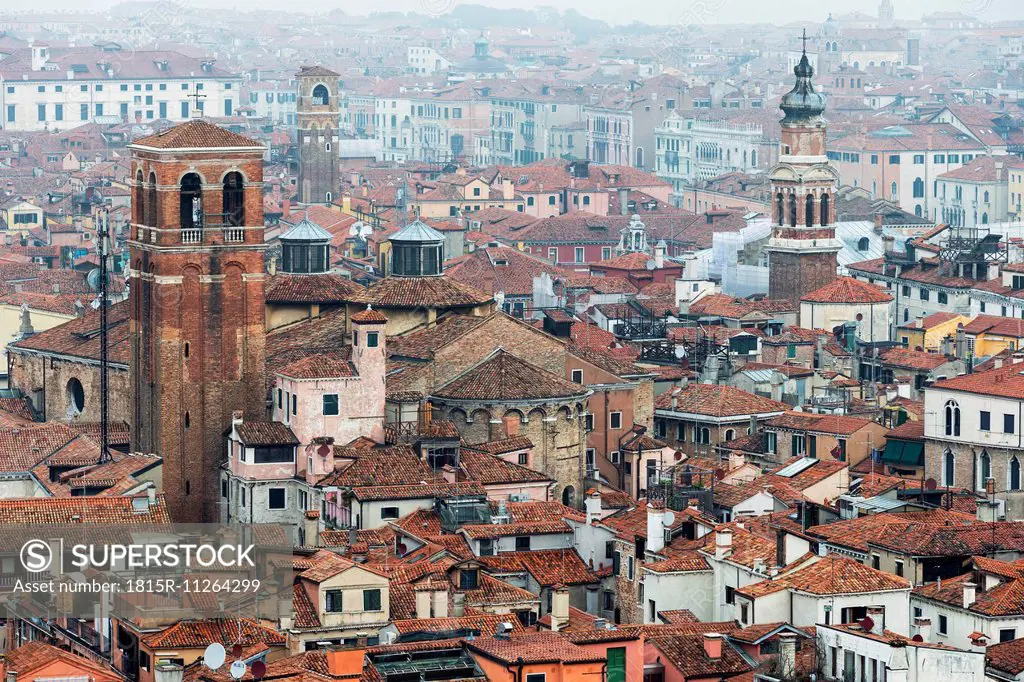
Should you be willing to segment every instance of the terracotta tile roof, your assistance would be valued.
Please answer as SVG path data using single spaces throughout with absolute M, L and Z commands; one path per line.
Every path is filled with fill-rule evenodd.
M 784 403 L 761 397 L 731 386 L 706 384 L 690 384 L 684 388 L 676 387 L 659 395 L 655 400 L 656 409 L 668 412 L 697 414 L 713 417 L 724 417 L 754 414 L 763 414 L 789 411 L 789 406 Z
M 270 421 L 245 421 L 240 424 L 235 425 L 234 429 L 243 445 L 248 446 L 277 445 L 298 445 L 299 441 L 292 431 L 290 427 L 280 422 Z
M 669 637 L 655 637 L 648 639 L 646 643 L 661 652 L 667 663 L 678 670 L 683 680 L 698 679 L 726 679 L 752 670 L 754 666 L 726 641 L 721 642 L 721 657 L 712 660 L 705 651 L 703 634 L 696 635 Z
M 615 513 L 602 519 L 601 523 L 615 530 L 618 537 L 628 542 L 633 542 L 638 538 L 647 538 L 647 516 L 648 504 L 646 500 L 641 500 L 632 508 Z M 675 513 L 675 520 L 670 529 L 674 530 L 680 527 L 690 519 L 685 513 Z
M 296 77 L 340 77 L 340 74 L 320 65 L 310 66 L 300 66 L 300 70 L 296 75 Z
M 81 523 L 106 524 L 128 524 L 137 525 L 170 523 L 170 517 L 162 494 L 157 494 L 156 503 L 138 512 L 133 505 L 134 497 L 118 496 L 101 496 L 52 498 L 0 499 L 0 524 L 24 524 L 29 518 L 33 524 L 62 525 Z
M 765 426 L 769 428 L 811 432 L 816 433 L 844 435 L 850 435 L 873 423 L 870 419 L 840 415 L 790 412 L 767 421 Z
M 842 461 L 814 460 L 813 464 L 791 476 L 782 476 L 778 472 L 783 470 L 790 464 L 785 464 L 760 478 L 766 483 L 779 484 L 800 490 L 806 489 L 847 468 L 847 463 Z
M 364 487 L 354 487 L 351 492 L 355 498 L 361 501 L 381 501 L 447 497 L 461 495 L 483 495 L 487 492 L 475 480 L 456 483 L 440 482 L 432 482 L 402 485 L 380 485 Z
M 267 281 L 265 299 L 267 303 L 338 303 L 346 301 L 355 293 L 363 291 L 363 287 L 349 278 L 335 273 L 307 274 L 295 274 L 278 272 Z
M 989 617 L 1024 616 L 1024 579 L 1011 579 L 1003 582 L 987 590 L 982 590 L 980 584 L 976 589 L 976 601 L 966 610 Z M 975 582 L 974 573 L 968 573 L 956 577 L 923 585 L 914 589 L 914 595 L 963 608 L 964 583 Z
M 984 395 L 990 395 L 1016 399 L 1024 399 L 1024 366 L 1009 364 L 1000 368 L 996 368 L 983 372 L 976 372 L 934 382 L 932 386 L 937 389 L 952 390 Z
M 698 618 L 689 610 L 685 609 L 677 609 L 675 610 L 663 610 L 658 612 L 659 618 L 667 624 L 673 624 L 696 623 L 700 622 Z
M 936 353 L 932 353 L 894 347 L 883 350 L 879 356 L 882 364 L 904 369 L 920 371 L 931 371 L 950 361 L 946 356 Z
M 444 276 L 433 277 L 388 277 L 373 284 L 368 290 L 354 292 L 349 298 L 350 302 L 368 304 L 380 309 L 429 307 L 430 308 L 461 308 L 474 307 L 493 301 L 490 295 L 468 285 Z
M 346 346 L 331 354 L 317 354 L 303 357 L 277 369 L 276 373 L 293 379 L 325 379 L 343 377 L 353 377 L 358 375 L 355 367 L 351 360 L 351 346 Z
M 485 452 L 494 455 L 504 454 L 521 450 L 528 450 L 533 448 L 533 444 L 531 440 L 525 436 L 518 435 L 499 440 L 472 445 L 472 449 Z
M 909 526 L 928 524 L 942 526 L 949 523 L 962 525 L 976 523 L 975 517 L 955 512 L 948 512 L 942 508 L 920 512 L 890 513 L 875 514 L 847 520 L 842 520 L 829 524 L 814 526 L 807 529 L 807 534 L 837 545 L 861 552 L 869 551 L 868 542 L 876 538 L 889 526 L 901 530 Z
M 382 313 L 367 306 L 367 308 L 352 315 L 350 319 L 353 323 L 360 324 L 385 324 L 389 319 Z
M 716 482 L 714 488 L 714 503 L 718 506 L 730 509 L 750 499 L 761 492 L 765 492 L 776 497 L 781 501 L 787 504 L 802 501 L 806 499 L 798 489 L 786 485 L 778 481 L 770 482 L 756 479 L 753 481 L 740 484 L 731 484 L 720 481 Z
M 509 502 L 504 505 L 507 513 L 513 521 L 522 522 L 532 521 L 537 522 L 567 519 L 583 522 L 586 518 L 584 513 L 574 508 L 564 505 L 557 501 L 549 500 L 547 501 Z M 499 507 L 499 501 L 489 500 L 492 513 L 496 513 Z
M 244 647 L 259 644 L 282 647 L 286 644 L 285 636 L 248 618 L 232 619 L 185 620 L 156 632 L 143 635 L 142 640 L 149 648 L 204 648 L 215 641 L 229 646 L 240 642 Z
M 369 449 L 335 448 L 335 457 L 351 458 L 355 461 L 340 464 L 334 471 L 322 478 L 319 485 L 332 485 L 349 488 L 384 485 L 389 486 L 397 486 L 408 485 L 410 481 L 440 482 L 444 480 L 420 459 L 408 445 L 395 445 Z
M 458 617 L 394 620 L 392 624 L 400 635 L 418 632 L 446 632 L 466 629 L 478 632 L 478 636 L 492 634 L 496 631 L 498 624 L 504 622 L 511 622 L 513 626 L 513 631 L 523 631 L 523 627 L 517 618 L 509 618 L 509 614 L 475 613 Z
M 1011 522 L 998 522 L 951 526 L 939 526 L 932 524 L 912 525 L 899 529 L 889 525 L 867 541 L 869 545 L 887 548 L 895 552 L 915 556 L 970 556 L 983 554 L 994 551 L 993 545 L 1003 551 L 1024 550 L 1024 526 Z
M 894 489 L 905 489 L 907 485 L 907 480 L 894 476 L 890 476 L 878 473 L 869 473 L 858 478 L 860 479 L 855 489 L 851 485 L 851 492 L 863 497 L 868 498 L 879 495 Z
M 838 277 L 835 281 L 805 295 L 801 297 L 801 302 L 822 303 L 882 303 L 892 301 L 893 297 L 885 291 L 879 287 L 850 277 Z
M 316 606 L 312 602 L 302 584 L 295 584 L 293 587 L 293 598 L 292 602 L 293 612 L 293 623 L 295 628 L 317 628 L 321 627 L 321 623 Z
M 137 139 L 129 146 L 137 146 L 161 149 L 209 148 L 246 148 L 259 149 L 263 147 L 262 143 L 237 134 L 201 119 L 195 119 L 150 136 Z
M 99 318 L 99 311 L 89 308 L 84 316 L 35 334 L 25 339 L 10 344 L 9 348 L 16 350 L 36 351 L 92 360 L 98 362 L 100 357 Z M 127 369 L 130 356 L 129 319 L 129 306 L 127 301 L 112 304 L 108 310 L 108 329 L 109 357 L 112 366 Z
M 524 466 L 509 462 L 497 456 L 484 452 L 480 452 L 469 446 L 464 446 L 460 453 L 460 464 L 464 468 L 469 479 L 485 485 L 521 483 L 555 482 L 547 476 Z
M 35 425 L 0 428 L 0 472 L 27 472 L 40 462 L 75 440 L 77 434 L 66 425 L 54 422 Z
M 1018 337 L 1024 337 L 1024 320 L 1000 316 L 979 314 L 963 327 L 965 334 L 975 335 L 984 333 L 1003 336 Z
M 886 435 L 887 440 L 891 439 L 908 440 L 923 440 L 924 436 L 924 422 L 919 420 L 917 421 L 908 421 L 889 431 Z
M 712 571 L 705 557 L 695 552 L 688 552 L 679 554 L 665 560 L 661 561 L 650 562 L 643 565 L 643 570 L 658 573 L 676 573 Z
M 465 644 L 469 650 L 506 665 L 511 665 L 521 661 L 528 664 L 555 663 L 569 664 L 582 663 L 599 663 L 606 659 L 599 653 L 573 644 L 563 637 L 555 633 L 540 632 L 520 635 L 513 634 L 509 639 L 479 638 Z
M 740 319 L 752 313 L 760 312 L 770 317 L 779 312 L 792 310 L 794 306 L 787 301 L 775 301 L 768 299 L 758 300 L 758 301 L 733 297 L 726 294 L 712 294 L 703 297 L 689 306 L 687 314 L 691 316 L 714 316 L 732 319 Z
M 501 347 L 470 369 L 433 391 L 433 395 L 442 399 L 503 401 L 535 400 L 563 398 L 583 398 L 590 394 L 589 389 L 531 364 L 509 353 Z
M 460 531 L 466 534 L 471 539 L 495 538 L 517 536 L 563 534 L 570 534 L 574 531 L 569 525 L 562 521 L 529 521 L 502 523 L 468 524 L 461 526 Z
M 900 325 L 899 329 L 923 329 L 928 330 L 962 316 L 958 313 L 942 312 L 936 312 L 928 315 L 921 319 L 910 324 Z
M 552 549 L 510 552 L 503 552 L 495 556 L 477 557 L 488 572 L 500 575 L 510 573 L 529 573 L 542 587 L 549 587 L 560 583 L 567 586 L 578 585 L 589 585 L 599 582 L 599 578 L 586 564 L 575 549 Z
M 507 296 L 530 297 L 533 292 L 533 279 L 545 273 L 554 278 L 570 277 L 570 271 L 511 247 L 500 246 L 479 248 L 446 270 L 447 277 L 491 294 L 502 292 Z
M 70 667 L 76 673 L 91 680 L 114 680 L 120 677 L 109 668 L 86 658 L 40 641 L 30 641 L 15 649 L 8 650 L 0 663 L 0 673 L 15 672 L 19 678 L 30 679 L 43 679 L 33 674 L 41 668 L 58 661 Z
M 1015 676 L 1024 671 L 1024 638 L 1019 638 L 1010 641 L 991 644 L 985 649 L 987 666 L 1009 674 Z
M 818 595 L 856 594 L 910 589 L 910 583 L 904 578 L 883 572 L 865 565 L 851 558 L 845 557 L 827 556 L 814 563 L 780 575 L 775 578 L 739 588 L 737 592 L 746 596 L 756 598 L 787 589 Z

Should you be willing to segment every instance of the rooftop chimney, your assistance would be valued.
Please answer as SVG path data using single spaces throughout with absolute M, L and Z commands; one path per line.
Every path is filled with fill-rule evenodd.
M 569 623 L 569 594 L 568 589 L 565 585 L 557 584 L 552 587 L 553 593 L 552 597 L 551 626 L 552 631 L 557 631 Z
M 595 489 L 585 498 L 585 508 L 587 523 L 592 523 L 600 520 L 602 515 L 602 508 L 601 495 L 599 491 Z
M 345 648 L 333 646 L 327 649 L 326 655 L 328 671 L 332 677 L 357 677 L 361 675 L 364 665 L 365 648 Z
M 779 676 L 783 679 L 790 679 L 794 677 L 796 672 L 796 657 L 797 643 L 799 635 L 792 632 L 784 632 L 779 634 L 779 651 L 778 670 Z
M 965 582 L 963 585 L 963 608 L 969 608 L 976 600 L 976 591 L 977 585 L 972 582 Z
M 871 622 L 872 626 L 870 632 L 873 634 L 881 636 L 884 632 L 884 626 L 885 612 L 883 607 L 873 606 L 866 609 L 866 613 Z
M 915 617 L 913 623 L 913 634 L 920 635 L 920 636 L 924 642 L 929 642 L 931 638 L 931 620 L 923 617 Z
M 873 229 L 877 234 L 881 234 L 883 229 L 884 221 L 884 214 L 880 212 L 876 212 L 873 217 L 874 223 Z
M 620 188 L 618 191 L 618 196 L 620 215 L 625 216 L 629 215 L 629 209 L 628 205 L 629 197 L 629 188 Z
M 182 682 L 183 678 L 183 666 L 178 664 L 164 662 L 157 665 L 155 672 L 155 682 Z M 7 678 L 7 682 L 14 682 L 9 672 Z M 18 674 L 14 673 L 15 677 Z
M 712 660 L 717 660 L 721 658 L 722 652 L 722 635 L 715 633 L 706 633 L 703 638 L 704 651 L 707 657 Z
M 648 551 L 656 553 L 662 551 L 665 545 L 665 532 L 664 519 L 665 515 L 664 508 L 659 504 L 649 500 L 647 511 L 647 540 L 646 547 Z M 644 557 L 638 557 L 641 561 Z
M 716 531 L 715 539 L 715 555 L 716 559 L 723 559 L 731 551 L 733 534 L 732 530 L 726 529 Z

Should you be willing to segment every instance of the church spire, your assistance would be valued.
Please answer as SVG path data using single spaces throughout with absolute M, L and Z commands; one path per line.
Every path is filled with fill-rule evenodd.
M 806 50 L 807 35 L 805 28 L 802 36 L 803 46 L 801 58 L 793 70 L 797 80 L 792 90 L 782 97 L 780 107 L 785 114 L 784 123 L 801 123 L 816 122 L 825 110 L 826 102 L 825 96 L 815 90 L 812 79 L 815 71 L 809 60 Z

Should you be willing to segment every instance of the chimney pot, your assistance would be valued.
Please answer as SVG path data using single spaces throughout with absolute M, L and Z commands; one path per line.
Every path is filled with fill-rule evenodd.
M 721 658 L 722 652 L 722 635 L 715 633 L 706 633 L 703 638 L 704 650 L 707 657 L 712 660 L 717 660 Z

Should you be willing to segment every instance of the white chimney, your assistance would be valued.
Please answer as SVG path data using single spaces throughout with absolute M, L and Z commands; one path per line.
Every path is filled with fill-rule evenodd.
M 977 585 L 972 582 L 965 582 L 963 585 L 963 608 L 969 608 L 976 600 L 976 591 Z
M 715 534 L 715 557 L 720 560 L 725 558 L 727 554 L 731 551 L 732 543 L 732 531 L 728 529 L 717 530 Z
M 587 523 L 590 524 L 599 521 L 602 517 L 602 508 L 601 495 L 599 491 L 595 489 L 587 496 L 584 503 Z
M 647 538 L 646 549 L 651 552 L 657 553 L 663 550 L 665 545 L 665 537 L 664 523 L 665 513 L 663 507 L 652 502 L 648 502 L 647 511 Z M 638 557 L 638 559 L 643 559 L 643 557 Z
M 552 589 L 551 631 L 557 631 L 569 623 L 569 595 L 568 588 L 560 584 L 556 584 Z
M 424 586 L 415 591 L 416 615 L 416 619 L 428 619 L 432 617 L 431 611 L 432 591 Z

